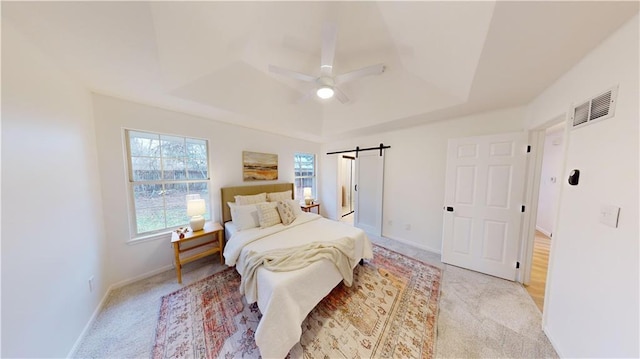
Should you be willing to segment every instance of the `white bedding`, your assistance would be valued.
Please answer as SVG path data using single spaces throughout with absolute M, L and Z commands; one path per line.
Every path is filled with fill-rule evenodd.
M 283 358 L 299 340 L 302 332 L 301 324 L 308 314 L 343 278 L 332 261 L 323 259 L 312 263 L 308 267 L 288 272 L 274 272 L 261 268 L 257 268 L 257 304 L 263 315 L 255 334 L 256 343 L 263 358 Z M 334 241 L 348 237 L 354 241 L 356 264 L 360 258 L 372 258 L 373 254 L 370 241 L 362 230 L 342 223 L 326 219 L 312 213 L 301 213 L 289 227 L 281 224 L 262 229 L 258 228 L 240 231 L 228 239 L 224 252 L 226 264 L 230 266 L 235 265 L 238 272 L 242 273 L 245 265 L 244 259 L 248 251 L 264 251 L 280 248 L 288 248 L 321 241 Z
M 231 238 L 238 232 L 237 228 L 233 222 L 231 221 L 224 223 L 225 235 L 225 240 L 227 241 Z

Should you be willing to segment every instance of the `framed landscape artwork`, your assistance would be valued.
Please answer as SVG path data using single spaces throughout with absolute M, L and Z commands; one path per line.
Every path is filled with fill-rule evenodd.
M 271 154 L 243 151 L 243 180 L 246 181 L 273 180 L 278 180 L 278 158 L 277 154 Z

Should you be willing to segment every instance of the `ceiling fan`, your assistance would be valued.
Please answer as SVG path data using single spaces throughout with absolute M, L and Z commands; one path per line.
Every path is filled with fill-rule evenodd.
M 314 76 L 278 67 L 273 65 L 269 65 L 269 71 L 273 73 L 290 77 L 302 81 L 316 83 L 317 87 L 314 91 L 319 98 L 324 99 L 328 99 L 334 96 L 342 103 L 347 103 L 349 99 L 337 86 L 361 77 L 380 74 L 384 72 L 385 68 L 384 64 L 379 64 L 366 67 L 339 75 L 333 75 L 333 65 L 336 45 L 337 29 L 336 25 L 327 23 L 323 26 L 322 33 L 321 64 L 321 73 L 319 77 Z

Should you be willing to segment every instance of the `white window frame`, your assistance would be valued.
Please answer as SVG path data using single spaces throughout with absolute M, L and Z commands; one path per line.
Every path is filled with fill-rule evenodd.
M 316 155 L 312 153 L 296 152 L 294 155 L 294 173 L 295 195 L 295 199 L 300 200 L 304 199 L 304 196 L 302 195 L 303 189 L 297 187 L 298 180 L 311 179 L 312 183 L 312 195 L 315 200 L 317 197 L 317 159 Z M 296 173 L 298 168 L 297 157 L 301 155 L 304 156 L 313 156 L 313 175 L 297 176 Z
M 187 192 L 190 190 L 188 184 L 195 183 L 205 183 L 207 188 L 208 195 L 205 199 L 207 211 L 204 215 L 207 220 L 211 220 L 210 189 L 210 183 L 211 171 L 209 151 L 209 142 L 207 139 L 142 130 L 126 128 L 124 131 L 124 140 L 126 149 L 127 171 L 127 188 L 129 201 L 130 234 L 131 240 L 128 242 L 140 242 L 148 240 L 161 238 L 180 227 L 187 226 L 188 223 L 139 233 L 138 228 L 137 213 L 134 189 L 136 185 L 140 185 L 149 184 L 153 185 L 176 184 L 187 184 Z M 134 180 L 134 176 L 132 168 L 132 158 L 130 136 L 130 132 L 138 132 L 160 137 L 167 136 L 189 140 L 193 140 L 204 141 L 206 145 L 206 152 L 207 178 L 201 179 L 185 179 L 175 180 L 169 179 L 147 180 Z M 163 155 L 160 156 L 161 170 L 161 174 L 164 170 Z M 186 214 L 186 198 L 185 196 L 184 206 L 184 210 Z M 164 207 L 166 212 L 166 201 Z

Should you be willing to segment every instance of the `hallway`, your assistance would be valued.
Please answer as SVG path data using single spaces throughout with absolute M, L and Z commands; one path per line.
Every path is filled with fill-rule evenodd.
M 544 299 L 548 264 L 551 239 L 539 231 L 536 231 L 534 244 L 530 283 L 525 288 L 534 301 L 542 313 L 543 310 Z

